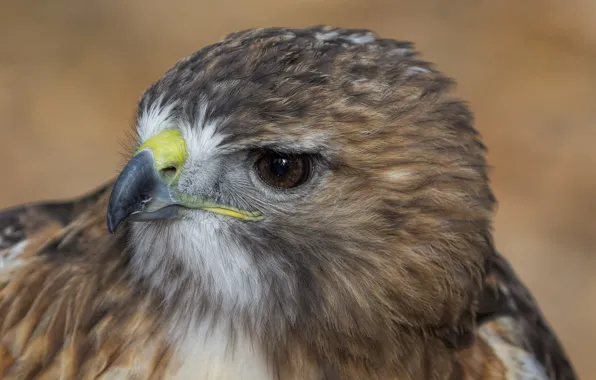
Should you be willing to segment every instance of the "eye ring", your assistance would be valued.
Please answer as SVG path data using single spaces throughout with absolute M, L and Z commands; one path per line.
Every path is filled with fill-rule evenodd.
M 312 169 L 312 160 L 310 156 L 305 154 L 291 154 L 281 153 L 270 150 L 266 150 L 261 153 L 255 164 L 255 169 L 261 181 L 270 187 L 282 190 L 288 190 L 299 186 L 303 184 L 310 178 Z

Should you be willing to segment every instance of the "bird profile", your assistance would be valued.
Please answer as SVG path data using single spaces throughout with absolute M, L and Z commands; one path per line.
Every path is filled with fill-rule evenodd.
M 268 28 L 239 31 L 182 59 L 146 90 L 139 102 L 131 151 L 118 177 L 81 198 L 61 202 L 28 204 L 0 212 L 0 371 L 3 379 L 70 379 L 427 380 L 576 380 L 571 363 L 530 293 L 494 246 L 491 225 L 496 201 L 489 184 L 485 149 L 466 104 L 451 92 L 454 82 L 418 56 L 411 43 L 380 37 L 370 31 L 320 26 L 306 29 Z

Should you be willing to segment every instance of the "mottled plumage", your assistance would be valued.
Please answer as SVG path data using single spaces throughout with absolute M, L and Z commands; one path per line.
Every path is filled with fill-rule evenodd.
M 27 205 L 0 213 L 0 250 L 3 259 L 0 274 L 0 369 L 5 379 L 326 379 L 396 379 L 571 380 L 576 378 L 563 350 L 532 297 L 494 246 L 490 227 L 495 201 L 487 177 L 485 152 L 466 105 L 449 92 L 453 82 L 415 55 L 411 44 L 380 38 L 368 31 L 319 27 L 308 29 L 259 29 L 236 33 L 181 60 L 148 89 L 139 103 L 132 158 L 118 179 L 84 198 L 63 203 Z M 299 185 L 283 187 L 269 186 L 287 162 L 307 168 L 304 176 L 288 177 Z

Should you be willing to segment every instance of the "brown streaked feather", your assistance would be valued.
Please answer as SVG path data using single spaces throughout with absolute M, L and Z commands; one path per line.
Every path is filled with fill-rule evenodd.
M 163 335 L 151 295 L 139 293 L 138 287 L 132 286 L 126 267 L 127 256 L 123 233 L 113 237 L 105 231 L 105 206 L 110 187 L 106 185 L 93 194 L 72 202 L 30 205 L 9 210 L 0 216 L 5 237 L 12 239 L 4 248 L 5 265 L 0 275 L 0 371 L 3 379 L 140 379 L 163 378 L 171 357 L 171 350 L 163 342 Z M 20 247 L 18 251 L 9 252 L 15 247 Z

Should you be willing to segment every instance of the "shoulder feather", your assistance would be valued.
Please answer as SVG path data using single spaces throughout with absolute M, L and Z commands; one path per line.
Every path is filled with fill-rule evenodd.
M 577 380 L 576 375 L 561 344 L 543 316 L 537 303 L 528 290 L 521 282 L 504 257 L 496 252 L 491 258 L 477 317 L 476 340 L 472 347 L 460 352 L 459 358 L 468 379 L 500 380 Z
M 42 203 L 22 206 L 0 213 L 0 230 L 2 234 L 0 249 L 3 265 L 0 269 L 0 373 L 3 379 L 100 379 L 163 378 L 173 351 L 166 345 L 153 297 L 131 279 L 127 270 L 128 257 L 124 235 L 108 235 L 105 224 L 105 207 L 111 188 L 109 184 L 92 193 L 75 201 L 56 203 Z

